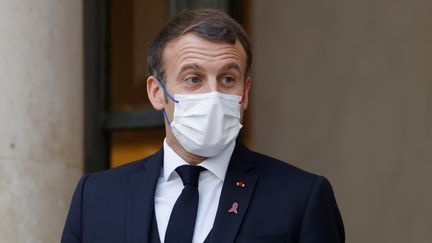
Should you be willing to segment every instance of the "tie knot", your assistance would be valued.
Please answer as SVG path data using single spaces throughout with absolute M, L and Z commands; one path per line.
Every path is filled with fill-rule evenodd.
M 183 165 L 176 168 L 176 171 L 181 178 L 185 187 L 187 185 L 191 185 L 197 187 L 198 187 L 198 183 L 199 177 L 200 172 L 206 170 L 205 168 L 200 166 L 187 165 Z

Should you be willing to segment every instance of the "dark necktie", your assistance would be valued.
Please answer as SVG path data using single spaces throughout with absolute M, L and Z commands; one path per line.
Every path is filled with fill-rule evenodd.
M 198 206 L 199 199 L 198 186 L 199 173 L 206 169 L 200 166 L 183 165 L 176 168 L 177 172 L 183 181 L 184 187 L 174 206 L 170 217 L 165 236 L 165 243 L 191 243 L 192 241 Z

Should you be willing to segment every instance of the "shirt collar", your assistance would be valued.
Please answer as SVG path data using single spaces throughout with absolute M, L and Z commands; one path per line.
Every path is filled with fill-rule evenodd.
M 205 168 L 222 181 L 224 181 L 229 162 L 235 147 L 235 141 L 224 150 L 220 154 L 213 157 L 208 158 L 199 164 L 201 166 Z M 173 172 L 178 166 L 189 164 L 181 158 L 167 143 L 165 138 L 163 145 L 164 147 L 163 175 L 164 182 L 170 180 Z

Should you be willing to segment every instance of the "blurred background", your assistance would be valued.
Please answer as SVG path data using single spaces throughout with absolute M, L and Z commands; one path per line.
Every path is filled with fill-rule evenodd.
M 177 12 L 187 8 L 206 7 L 222 9 L 242 24 L 251 37 L 254 51 L 251 104 L 240 139 L 254 150 L 276 157 L 306 170 L 326 176 L 331 182 L 345 223 L 347 242 L 358 243 L 368 242 L 432 243 L 432 117 L 432 2 L 425 0 L 331 0 L 327 1 L 297 0 L 201 0 L 83 0 L 0 0 L 0 242 L 50 243 L 59 241 L 74 188 L 82 174 L 111 168 L 146 156 L 160 149 L 164 135 L 162 114 L 152 110 L 146 95 L 146 50 L 158 30 Z

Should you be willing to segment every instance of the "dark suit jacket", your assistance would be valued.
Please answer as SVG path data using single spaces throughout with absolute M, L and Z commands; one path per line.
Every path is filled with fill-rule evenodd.
M 293 242 L 310 243 L 339 243 L 345 240 L 343 224 L 331 186 L 325 178 L 304 171 L 272 158 L 251 151 L 241 144 L 237 143 L 228 167 L 214 224 L 208 239 L 209 243 L 259 243 Z M 62 243 L 124 243 L 142 243 L 149 242 L 154 208 L 154 195 L 163 160 L 163 150 L 147 158 L 113 169 L 83 176 L 78 185 L 74 194 L 62 237 Z M 238 214 L 228 212 L 235 201 L 238 205 Z M 245 184 L 244 188 L 235 185 L 239 180 Z

